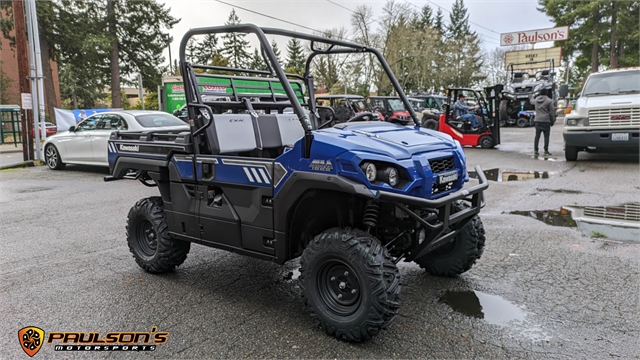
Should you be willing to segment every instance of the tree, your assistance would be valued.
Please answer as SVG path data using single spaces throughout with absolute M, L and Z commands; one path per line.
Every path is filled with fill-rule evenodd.
M 444 34 L 445 30 L 444 20 L 444 16 L 441 8 L 438 8 L 434 22 L 433 26 L 435 30 L 439 32 L 440 34 Z
M 267 71 L 268 69 L 262 56 L 259 50 L 257 48 L 253 50 L 255 51 L 251 57 L 248 67 L 250 69 Z
M 304 71 L 306 60 L 301 42 L 297 38 L 292 38 L 288 41 L 287 48 L 287 53 L 286 66 L 287 72 L 294 73 L 301 75 L 305 72 Z
M 193 51 L 192 56 L 192 61 L 198 64 L 202 64 L 207 65 L 212 61 L 214 56 L 220 52 L 218 48 L 218 40 L 215 34 L 206 34 L 200 43 L 196 41 L 191 50 Z
M 106 26 L 106 18 L 104 9 L 95 2 L 88 2 L 65 0 L 55 1 L 54 41 L 56 57 L 58 61 L 61 97 L 66 100 L 66 105 L 75 108 L 83 107 L 87 108 L 92 107 L 105 97 L 104 90 L 110 83 L 109 79 L 110 69 L 108 60 L 109 56 L 110 39 L 103 33 Z
M 111 44 L 110 49 L 110 63 L 112 107 L 122 107 L 120 92 L 120 80 L 121 76 L 128 84 L 127 78 L 132 79 L 137 73 L 141 73 L 143 78 L 143 84 L 156 84 L 160 82 L 163 69 L 160 65 L 165 60 L 162 54 L 166 46 L 163 36 L 165 30 L 171 29 L 180 20 L 170 16 L 170 9 L 154 0 L 140 1 L 107 0 L 107 9 L 108 37 Z
M 7 104 L 9 101 L 9 96 L 7 90 L 11 85 L 13 81 L 12 79 L 8 77 L 2 69 L 2 65 L 3 63 L 1 59 L 0 61 L 0 104 Z
M 272 48 L 277 60 L 279 64 L 282 64 L 283 62 L 281 58 L 281 51 L 280 51 L 276 41 L 273 39 L 271 43 Z
M 223 48 L 222 52 L 229 60 L 229 64 L 235 68 L 245 68 L 249 58 L 249 55 L 246 49 L 249 47 L 249 42 L 245 38 L 245 34 L 234 32 L 223 35 Z M 240 19 L 236 14 L 235 9 L 232 10 L 225 25 L 235 25 L 240 23 Z
M 588 69 L 592 72 L 599 71 L 601 66 L 613 68 L 617 67 L 637 65 L 640 48 L 638 35 L 639 31 L 638 23 L 640 19 L 639 14 L 639 3 L 635 1 L 608 1 L 600 0 L 587 2 L 564 0 L 539 0 L 539 10 L 551 18 L 557 26 L 569 26 L 571 35 L 568 40 L 556 42 L 555 46 L 561 46 L 563 51 L 563 62 L 571 61 L 572 65 L 578 68 L 577 74 L 584 74 Z
M 483 64 L 481 53 L 479 35 L 470 29 L 469 16 L 464 4 L 463 0 L 456 0 L 453 5 L 449 18 L 449 24 L 447 27 L 445 45 L 449 54 L 448 60 L 451 70 L 447 86 L 464 87 L 470 87 L 475 85 L 482 79 L 481 70 Z

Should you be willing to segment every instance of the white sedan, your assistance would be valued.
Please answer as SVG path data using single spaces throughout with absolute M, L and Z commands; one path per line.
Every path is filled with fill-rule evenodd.
M 108 166 L 108 141 L 112 131 L 179 130 L 189 131 L 188 124 L 170 114 L 158 111 L 128 110 L 124 111 L 105 112 L 92 115 L 84 120 L 76 126 L 72 126 L 68 131 L 60 132 L 47 138 L 44 147 L 45 160 L 49 168 L 56 170 L 63 169 L 66 164 L 74 164 L 104 166 Z

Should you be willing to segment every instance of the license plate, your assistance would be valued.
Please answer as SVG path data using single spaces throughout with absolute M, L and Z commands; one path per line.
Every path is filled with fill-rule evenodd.
M 612 133 L 611 138 L 612 141 L 628 141 L 629 139 L 629 134 L 627 133 Z
M 448 172 L 450 173 L 446 173 L 438 175 L 438 183 L 442 184 L 444 183 L 448 183 L 454 181 L 456 181 L 458 178 L 458 173 L 456 172 Z

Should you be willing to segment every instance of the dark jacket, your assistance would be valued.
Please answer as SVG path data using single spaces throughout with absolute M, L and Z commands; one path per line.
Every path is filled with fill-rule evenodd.
M 555 123 L 555 108 L 552 100 L 548 96 L 544 95 L 540 95 L 536 97 L 534 102 L 535 108 L 535 118 L 534 122 L 547 123 Z

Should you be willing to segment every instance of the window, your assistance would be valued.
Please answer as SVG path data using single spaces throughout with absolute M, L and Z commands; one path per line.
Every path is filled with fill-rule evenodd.
M 389 107 L 390 107 L 392 111 L 402 111 L 406 110 L 404 106 L 404 105 L 400 99 L 389 99 L 388 104 L 389 102 Z
M 382 99 L 370 99 L 370 104 L 372 109 L 376 109 L 383 110 L 385 109 L 384 103 Z
M 87 118 L 83 121 L 76 127 L 76 131 L 88 131 L 95 130 L 97 121 L 103 116 L 101 115 L 95 115 Z
M 187 125 L 181 120 L 176 117 L 169 114 L 161 113 L 155 113 L 149 114 L 135 116 L 135 118 L 140 125 L 145 128 L 154 127 L 181 126 Z
M 113 114 L 109 114 L 103 116 L 101 120 L 97 122 L 96 128 L 99 130 L 109 130 L 107 131 L 116 130 L 127 130 L 127 125 L 125 121 L 121 116 Z
M 604 73 L 589 77 L 583 91 L 583 95 L 587 96 L 594 95 L 604 95 L 640 92 L 640 71 L 626 71 L 622 72 Z

